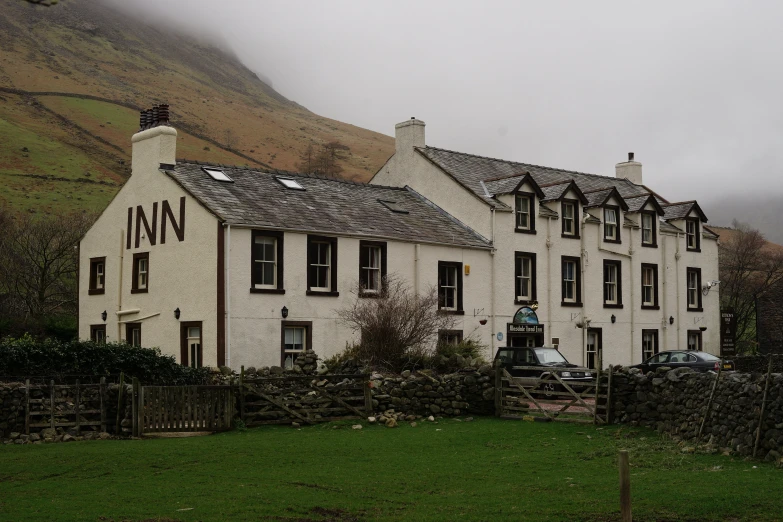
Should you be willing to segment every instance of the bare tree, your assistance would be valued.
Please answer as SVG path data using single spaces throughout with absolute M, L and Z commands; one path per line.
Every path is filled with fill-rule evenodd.
M 31 318 L 39 319 L 53 313 L 76 311 L 77 293 L 78 242 L 88 229 L 93 217 L 80 212 L 68 215 L 34 218 L 26 215 L 8 221 L 0 238 L 0 287 L 5 293 L 13 309 L 22 319 Z
M 735 220 L 732 225 L 735 231 L 722 241 L 719 248 L 720 292 L 722 306 L 733 308 L 737 321 L 737 341 L 739 345 L 755 342 L 756 334 L 755 322 L 756 316 L 756 299 L 763 297 L 779 284 L 783 283 L 783 249 L 777 249 L 765 240 L 764 236 L 757 230 Z
M 300 162 L 297 167 L 300 172 L 318 174 L 330 177 L 337 177 L 343 170 L 338 162 L 345 159 L 345 153 L 351 149 L 337 140 L 332 140 L 322 145 L 316 149 L 311 142 L 300 157 Z
M 363 289 L 358 282 L 354 291 L 356 298 L 352 305 L 338 311 L 339 320 L 354 331 L 362 334 L 357 356 L 371 366 L 395 369 L 401 364 L 401 359 L 412 350 L 429 352 L 433 349 L 439 330 L 453 329 L 454 317 L 439 311 L 437 287 L 430 287 L 425 294 L 416 294 L 405 281 L 394 275 L 390 275 L 385 278 L 381 291 L 372 297 L 361 297 Z
M 297 166 L 297 170 L 303 173 L 313 173 L 314 171 L 315 158 L 316 154 L 314 146 L 311 141 L 307 147 L 300 157 L 300 162 Z

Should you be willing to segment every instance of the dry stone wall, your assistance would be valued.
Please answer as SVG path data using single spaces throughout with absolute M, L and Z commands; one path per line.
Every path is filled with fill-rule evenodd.
M 698 373 L 686 368 L 672 370 L 663 368 L 643 375 L 638 369 L 621 370 L 614 374 L 613 387 L 614 422 L 649 427 L 683 441 L 693 447 L 700 441 L 710 450 L 736 453 L 747 456 L 752 455 L 758 428 L 761 422 L 761 435 L 756 456 L 767 460 L 780 462 L 783 454 L 783 374 L 773 373 L 770 379 L 763 421 L 760 417 L 766 379 L 765 373 L 724 372 L 718 382 L 709 414 L 707 406 L 717 376 L 714 372 Z M 700 426 L 706 414 L 701 440 L 697 440 Z

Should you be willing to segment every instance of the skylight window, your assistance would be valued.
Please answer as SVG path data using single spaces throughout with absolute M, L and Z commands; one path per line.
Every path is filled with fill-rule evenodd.
M 276 177 L 277 180 L 287 188 L 297 190 L 305 190 L 305 188 L 300 185 L 296 180 L 290 178 L 280 177 Z
M 223 170 L 215 168 L 203 167 L 203 169 L 212 179 L 223 182 L 234 182 Z
M 377 201 L 390 210 L 396 213 L 407 214 L 409 213 L 409 211 L 401 207 L 396 201 L 380 200 Z

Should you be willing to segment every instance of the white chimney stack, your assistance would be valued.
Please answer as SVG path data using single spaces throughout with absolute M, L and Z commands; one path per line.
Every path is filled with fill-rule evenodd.
M 175 165 L 177 132 L 169 123 L 169 105 L 160 105 L 140 112 L 140 130 L 132 136 L 132 174 L 154 172 L 158 171 L 160 164 Z
M 638 162 L 634 161 L 634 152 L 628 152 L 628 161 L 616 164 L 616 177 L 619 179 L 625 178 L 635 184 L 639 185 L 643 185 L 642 176 L 642 164 Z
M 400 123 L 396 124 L 395 129 L 395 135 L 396 153 L 412 153 L 414 147 L 425 147 L 425 123 L 413 117 L 411 119 Z

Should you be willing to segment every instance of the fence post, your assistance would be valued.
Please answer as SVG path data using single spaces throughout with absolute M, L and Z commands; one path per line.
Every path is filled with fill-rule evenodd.
M 121 372 L 120 377 L 119 383 L 118 398 L 117 411 L 115 431 L 115 435 L 119 435 L 121 432 L 121 421 L 124 417 L 123 411 L 123 400 L 125 391 L 124 384 L 124 372 Z
M 752 455 L 755 458 L 757 451 L 760 440 L 764 418 L 765 408 L 769 386 L 773 363 L 773 357 L 770 353 L 763 396 L 756 437 Z
M 372 396 L 372 392 L 370 376 L 367 377 L 364 383 L 364 394 L 365 412 L 367 416 L 371 416 L 373 412 Z
M 598 425 L 600 418 L 598 412 L 599 408 L 598 407 L 600 399 L 599 394 L 600 396 L 601 370 L 601 360 L 599 356 L 599 362 L 596 373 L 595 399 L 594 406 L 594 416 L 593 423 Z
M 620 496 L 621 518 L 622 522 L 632 522 L 632 520 L 630 486 L 630 477 L 628 456 L 628 452 L 625 450 L 620 450 L 619 455 Z
M 81 436 L 80 406 L 80 383 L 79 379 L 76 379 L 75 384 L 74 412 L 75 416 L 75 422 L 76 436 Z
M 610 364 L 609 368 L 607 386 L 606 408 L 606 412 L 607 424 L 613 424 L 613 413 L 612 392 L 612 388 L 613 372 L 614 366 Z
M 140 429 L 139 422 L 140 413 L 139 410 L 141 409 L 138 403 L 139 393 L 139 382 L 137 378 L 133 376 L 132 383 L 132 394 L 131 398 L 132 406 L 132 437 L 138 437 Z
M 55 427 L 55 395 L 54 380 L 50 380 L 50 426 L 53 430 Z
M 100 386 L 99 390 L 100 396 L 101 423 L 101 432 L 106 432 L 107 428 L 107 414 L 106 407 L 107 403 L 106 398 L 106 381 L 105 377 L 101 377 L 100 382 Z
M 709 398 L 704 416 L 701 421 L 699 430 L 697 436 L 696 443 L 697 447 L 701 440 L 702 435 L 705 424 L 711 415 L 712 411 L 712 405 L 714 397 L 722 372 L 722 366 L 720 366 L 714 383 L 713 384 Z
M 25 432 L 28 436 L 30 433 L 30 380 L 26 379 L 26 395 L 25 418 Z
M 498 417 L 502 416 L 502 378 L 503 376 L 501 367 L 499 361 L 495 365 L 495 416 Z
M 244 386 L 244 378 L 245 372 L 244 365 L 242 365 L 241 368 L 239 383 L 239 392 L 240 414 L 240 418 L 243 423 L 245 422 L 245 409 Z

